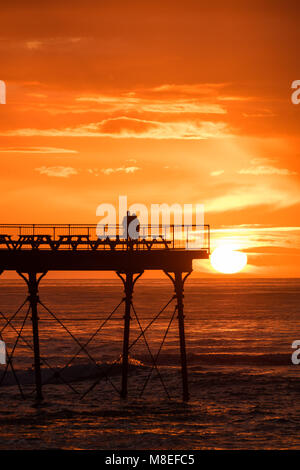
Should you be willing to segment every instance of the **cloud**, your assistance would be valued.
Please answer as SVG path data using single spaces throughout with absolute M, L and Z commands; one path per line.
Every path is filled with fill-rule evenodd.
M 191 95 L 215 94 L 217 89 L 223 88 L 229 84 L 225 83 L 198 83 L 196 84 L 163 84 L 159 86 L 151 88 L 151 91 L 158 92 L 164 92 L 180 94 L 193 94 Z
M 105 119 L 99 122 L 82 125 L 75 127 L 71 127 L 60 129 L 41 129 L 27 128 L 1 132 L 1 136 L 27 136 L 72 137 L 101 137 L 124 138 L 153 139 L 200 140 L 214 138 L 222 138 L 230 136 L 226 123 L 222 122 L 199 121 L 163 122 L 132 118 L 123 116 L 115 118 Z
M 236 101 L 238 102 L 251 101 L 255 100 L 255 97 L 241 96 L 220 96 L 219 95 L 218 100 L 223 101 Z
M 216 88 L 225 85 L 203 84 L 196 84 L 192 85 L 163 85 L 153 88 L 140 88 L 125 92 L 114 92 L 114 94 L 104 94 L 93 96 L 81 96 L 76 98 L 76 102 L 84 105 L 91 103 L 97 104 L 98 108 L 91 110 L 94 112 L 121 112 L 122 114 L 132 112 L 139 115 L 143 113 L 170 114 L 180 114 L 184 113 L 197 114 L 226 114 L 227 112 L 223 105 L 217 102 Z M 73 107 L 61 111 L 76 113 L 91 112 L 90 106 L 86 107 Z
M 59 148 L 53 147 L 8 147 L 4 148 L 0 148 L 0 153 L 28 153 L 37 154 L 35 153 L 42 154 L 74 154 L 78 153 L 76 150 Z
M 187 114 L 200 115 L 206 114 L 221 115 L 227 114 L 227 110 L 225 104 L 219 103 L 216 88 L 219 85 L 199 84 L 197 85 L 164 85 L 154 88 L 135 88 L 127 91 L 121 90 L 114 90 L 113 94 L 110 92 L 93 95 L 80 96 L 74 97 L 75 103 L 60 103 L 60 106 L 51 106 L 50 99 L 45 110 L 51 114 L 65 114 L 69 113 L 73 114 L 94 113 L 116 113 L 128 116 L 129 112 L 134 117 L 140 117 L 142 113 L 147 113 L 169 115 Z
M 265 205 L 273 206 L 274 209 L 291 206 L 300 202 L 300 194 L 298 190 L 290 189 L 275 189 L 271 187 L 254 185 L 253 187 L 242 187 L 229 194 L 227 194 L 207 200 L 204 205 L 206 212 L 222 212 L 236 210 L 241 210 L 250 207 Z
M 233 225 L 223 226 L 219 228 L 211 228 L 212 238 L 211 236 L 212 248 L 222 245 L 230 245 L 235 249 L 244 251 L 253 256 L 276 254 L 283 256 L 287 254 L 296 255 L 300 253 L 300 226 L 289 226 L 285 227 L 272 225 L 268 226 L 251 224 L 247 225 Z
M 99 176 L 99 169 L 97 168 L 88 168 L 87 171 L 88 173 L 93 175 L 95 176 Z
M 80 41 L 82 39 L 79 37 L 58 37 L 56 38 L 49 38 L 45 40 L 45 38 L 43 41 L 39 40 L 26 41 L 25 43 L 25 47 L 30 50 L 38 50 L 44 48 L 54 47 L 66 45 L 71 44 L 71 45 Z
M 41 174 L 44 174 L 51 177 L 59 177 L 66 178 L 72 175 L 74 175 L 79 174 L 77 170 L 71 167 L 55 166 L 50 167 L 43 166 L 35 169 L 37 171 Z
M 239 174 L 252 175 L 275 175 L 288 176 L 295 175 L 298 173 L 285 168 L 277 168 L 273 166 L 267 165 L 269 166 L 260 165 L 258 166 L 253 166 L 248 168 L 242 169 L 238 171 Z
M 196 114 L 226 114 L 226 110 L 218 104 L 210 103 L 203 103 L 196 99 L 169 99 L 145 98 L 137 97 L 135 93 L 128 93 L 121 96 L 110 96 L 102 95 L 94 97 L 81 97 L 77 98 L 77 102 L 91 102 L 99 104 L 99 110 L 108 112 L 117 111 L 127 112 L 131 111 L 135 111 L 139 113 L 144 112 L 154 113 L 173 114 L 191 113 Z
M 225 170 L 215 170 L 217 171 L 213 171 L 209 174 L 214 177 L 219 176 L 222 174 L 224 174 Z
M 245 112 L 241 115 L 245 118 L 265 118 L 278 116 L 273 111 L 266 109 L 256 112 L 252 112 L 248 113 Z
M 219 228 L 211 228 L 211 233 L 232 233 L 232 231 L 239 232 L 249 232 L 249 230 L 253 230 L 257 232 L 289 232 L 300 231 L 300 226 L 264 226 L 260 224 L 239 224 L 241 225 L 229 226 L 223 226 Z
M 36 50 L 40 48 L 44 44 L 40 41 L 27 41 L 25 44 L 28 49 L 32 50 Z
M 48 96 L 48 95 L 41 93 L 26 93 L 26 95 L 34 98 L 40 99 L 47 98 Z
M 104 168 L 100 170 L 106 175 L 109 175 L 113 173 L 133 173 L 141 169 L 141 168 L 135 166 L 132 166 L 128 167 L 110 168 Z
M 258 175 L 256 176 L 265 175 L 275 175 L 288 176 L 295 175 L 298 173 L 285 168 L 278 168 L 272 163 L 276 163 L 276 160 L 268 158 L 255 158 L 250 161 L 252 166 L 238 170 L 237 173 L 241 174 L 250 175 Z

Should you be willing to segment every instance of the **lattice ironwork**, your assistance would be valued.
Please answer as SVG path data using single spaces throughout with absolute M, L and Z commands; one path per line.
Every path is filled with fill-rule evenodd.
M 21 395 L 25 399 L 25 394 L 20 380 L 13 364 L 14 355 L 20 341 L 33 352 L 34 362 L 35 386 L 36 399 L 39 403 L 43 398 L 43 386 L 53 383 L 53 379 L 58 379 L 82 400 L 104 379 L 110 384 L 113 390 L 123 398 L 127 397 L 128 374 L 129 368 L 129 353 L 139 340 L 143 340 L 150 359 L 151 368 L 139 393 L 142 397 L 154 371 L 155 372 L 167 397 L 171 399 L 171 395 L 168 389 L 158 364 L 160 354 L 164 345 L 171 326 L 177 312 L 179 330 L 181 363 L 183 386 L 183 400 L 188 400 L 187 370 L 184 333 L 183 298 L 183 291 L 184 283 L 190 272 L 183 277 L 181 272 L 175 272 L 173 277 L 170 272 L 165 272 L 173 282 L 175 289 L 175 293 L 147 325 L 143 326 L 133 302 L 133 295 L 134 285 L 144 272 L 135 274 L 131 272 L 122 273 L 116 272 L 123 283 L 125 295 L 83 344 L 76 336 L 52 310 L 39 298 L 38 291 L 39 284 L 46 272 L 37 277 L 36 273 L 28 273 L 27 277 L 23 272 L 18 274 L 24 279 L 28 287 L 28 296 L 13 315 L 9 318 L 0 311 L 0 316 L 5 322 L 0 331 L 0 339 L 8 326 L 16 335 L 15 341 L 7 355 L 7 363 L 0 378 L 0 386 L 3 385 L 9 367 L 10 367 Z M 40 353 L 38 307 L 56 322 L 69 336 L 78 347 L 76 351 L 63 367 L 58 368 L 49 363 L 49 360 Z M 87 348 L 91 344 L 113 317 L 123 304 L 125 308 L 123 338 L 123 352 L 105 368 L 101 367 Z M 99 369 L 99 375 L 89 387 L 82 393 L 68 380 L 64 376 L 64 372 L 72 363 L 80 353 L 84 353 L 95 367 Z M 161 342 L 155 355 L 152 351 L 146 334 L 150 328 L 173 302 L 176 302 L 169 320 Z M 116 364 L 121 364 L 122 371 L 121 389 L 117 386 L 110 376 L 111 372 Z M 31 317 L 33 342 L 28 341 L 23 334 L 24 326 Z M 139 333 L 131 343 L 129 339 L 130 326 L 133 319 L 137 322 Z M 41 364 L 51 370 L 52 374 L 46 379 L 42 380 Z M 18 330 L 13 322 L 25 308 L 21 321 L 21 326 Z

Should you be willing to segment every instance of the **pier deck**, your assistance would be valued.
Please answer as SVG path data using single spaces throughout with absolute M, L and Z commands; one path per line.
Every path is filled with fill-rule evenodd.
M 155 228 L 141 226 L 139 238 L 133 240 L 122 237 L 122 227 L 98 227 L 94 225 L 63 225 L 29 224 L 27 225 L 0 225 L 0 269 L 4 270 L 44 272 L 51 270 L 96 270 L 127 271 L 138 272 L 146 270 L 178 271 L 186 272 L 192 271 L 192 259 L 207 259 L 209 255 L 209 225 L 204 226 L 195 233 L 193 227 L 181 227 L 172 225 L 168 231 L 162 225 Z

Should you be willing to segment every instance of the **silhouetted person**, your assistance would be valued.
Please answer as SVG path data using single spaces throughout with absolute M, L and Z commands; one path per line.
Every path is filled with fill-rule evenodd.
M 132 239 L 136 239 L 139 237 L 140 225 L 139 219 L 135 213 L 131 214 L 130 213 L 128 210 L 126 216 L 124 216 L 122 221 L 123 231 L 123 238 L 127 240 Z
M 129 223 L 130 215 L 130 211 L 127 211 L 126 216 L 124 216 L 122 221 L 123 231 L 123 235 L 122 233 L 123 238 L 128 240 L 128 233 Z
M 134 239 L 138 239 L 139 235 L 140 227 L 140 223 L 138 218 L 136 214 L 134 212 L 131 217 L 130 215 L 130 225 L 129 232 L 130 238 Z

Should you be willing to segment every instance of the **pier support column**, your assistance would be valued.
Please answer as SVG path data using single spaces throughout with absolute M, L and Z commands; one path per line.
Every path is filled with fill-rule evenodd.
M 133 290 L 133 273 L 126 273 L 125 284 L 124 283 L 125 291 L 125 306 L 124 325 L 123 348 L 122 371 L 122 379 L 121 396 L 124 400 L 127 396 L 128 371 L 129 340 L 130 332 L 130 325 L 131 315 L 130 317 L 131 310 L 131 306 Z
M 178 271 L 174 272 L 174 277 L 172 277 L 169 272 L 164 271 L 172 281 L 175 289 L 175 293 L 177 302 L 178 323 L 179 335 L 180 352 L 181 362 L 182 386 L 182 391 L 183 401 L 188 401 L 189 399 L 188 376 L 187 365 L 186 344 L 185 340 L 184 311 L 184 305 L 183 301 L 184 297 L 184 284 L 187 277 L 192 273 L 188 272 L 183 278 L 182 272 Z
M 36 401 L 43 401 L 42 388 L 41 370 L 40 353 L 39 336 L 38 313 L 37 309 L 38 299 L 38 284 L 36 276 L 36 273 L 29 273 L 29 280 L 28 284 L 29 292 L 29 302 L 30 302 L 32 317 L 31 315 L 33 336 L 34 356 L 35 382 L 36 384 Z
M 177 301 L 178 320 L 179 334 L 180 345 L 181 363 L 182 378 L 183 394 L 183 401 L 189 401 L 188 380 L 187 366 L 186 349 L 185 334 L 184 321 L 184 306 L 183 302 L 184 294 L 183 296 L 184 284 L 181 272 L 175 272 L 175 290 Z
M 127 272 L 122 275 L 117 271 L 117 274 L 121 279 L 124 285 L 125 299 L 124 329 L 123 336 L 123 342 L 122 365 L 122 378 L 121 391 L 120 395 L 122 399 L 126 399 L 128 392 L 128 377 L 129 355 L 129 349 L 130 327 L 132 299 L 134 286 L 137 280 L 144 272 L 138 273 L 134 279 L 134 272 Z
M 38 289 L 39 283 L 42 278 L 46 273 L 42 274 L 38 279 L 36 272 L 28 272 L 28 279 L 22 273 L 18 272 L 19 275 L 26 281 L 28 288 L 28 301 L 30 305 L 33 337 L 34 364 L 35 379 L 36 391 L 36 401 L 40 403 L 43 399 L 42 389 L 41 366 L 40 352 L 39 335 L 39 322 L 38 311 L 37 307 L 39 300 L 38 293 Z

